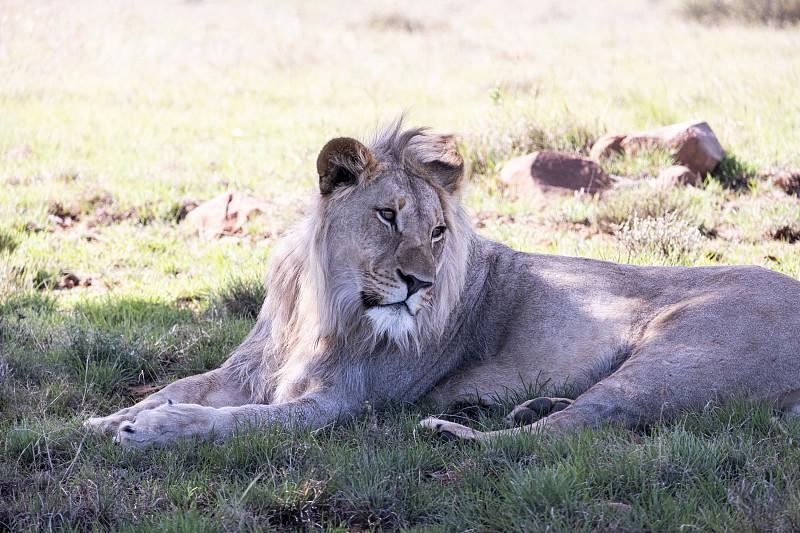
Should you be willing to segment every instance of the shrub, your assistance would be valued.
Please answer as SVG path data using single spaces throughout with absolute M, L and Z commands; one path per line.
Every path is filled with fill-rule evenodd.
M 749 186 L 750 182 L 757 177 L 757 170 L 754 166 L 739 160 L 733 155 L 727 154 L 713 172 L 713 176 L 718 179 L 723 186 L 733 189 L 738 189 Z
M 0 254 L 6 252 L 11 253 L 18 247 L 19 243 L 18 239 L 10 231 L 0 228 Z
M 735 20 L 747 24 L 783 27 L 794 25 L 800 22 L 800 0 L 684 0 L 680 10 L 684 17 L 706 24 L 717 24 L 731 20 Z
M 55 273 L 43 268 L 39 268 L 33 275 L 32 281 L 33 283 L 33 287 L 38 290 L 51 290 L 58 286 L 59 276 Z
M 264 282 L 259 278 L 246 279 L 240 278 L 229 282 L 227 286 L 216 291 L 212 296 L 212 301 L 213 307 L 222 309 L 226 314 L 238 317 L 254 319 L 257 317 L 266 296 L 266 288 Z
M 523 117 L 506 122 L 491 118 L 475 132 L 464 135 L 460 140 L 462 155 L 468 163 L 472 177 L 495 175 L 499 169 L 500 164 L 514 157 L 546 149 L 577 155 L 586 155 L 597 137 L 595 129 L 568 116 L 552 125 L 546 126 L 531 118 Z
M 659 219 L 671 213 L 684 218 L 689 217 L 691 222 L 696 222 L 690 208 L 692 203 L 691 198 L 680 189 L 672 189 L 665 191 L 653 191 L 647 183 L 637 186 L 623 188 L 608 196 L 595 213 L 595 221 L 602 230 L 614 234 L 633 217 Z
M 783 241 L 790 243 L 794 243 L 800 240 L 800 223 L 796 222 L 792 222 L 777 228 L 772 232 L 773 239 Z

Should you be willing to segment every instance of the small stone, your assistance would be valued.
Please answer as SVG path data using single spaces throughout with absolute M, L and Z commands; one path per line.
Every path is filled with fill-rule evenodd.
M 654 188 L 659 191 L 665 191 L 680 186 L 690 185 L 696 187 L 702 183 L 698 173 L 683 165 L 673 165 L 662 169 L 655 181 Z
M 582 193 L 591 195 L 606 190 L 611 184 L 611 180 L 598 164 L 588 159 L 566 155 L 549 150 L 545 150 L 515 158 L 507 162 L 503 167 L 500 174 L 500 180 L 518 194 L 537 204 L 543 205 L 552 199 Z

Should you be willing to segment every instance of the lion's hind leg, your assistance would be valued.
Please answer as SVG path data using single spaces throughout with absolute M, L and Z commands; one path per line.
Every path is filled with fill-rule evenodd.
M 482 432 L 454 422 L 443 420 L 433 417 L 429 417 L 419 423 L 424 427 L 433 431 L 445 440 L 459 439 L 466 440 L 487 440 L 491 432 Z
M 536 422 L 540 419 L 565 409 L 573 403 L 573 399 L 563 398 L 539 397 L 527 401 L 517 406 L 507 415 L 506 420 L 509 427 L 513 427 L 530 424 Z
M 513 426 L 509 429 L 485 432 L 479 431 L 457 423 L 430 417 L 421 422 L 422 426 L 435 432 L 446 439 L 453 438 L 468 440 L 486 441 L 496 437 L 518 435 L 522 433 L 559 432 L 574 430 L 587 426 L 586 418 L 581 416 L 573 416 L 570 410 L 573 400 L 562 398 L 550 398 L 542 397 L 525 402 L 516 408 L 508 415 L 507 420 Z M 520 427 L 519 423 L 527 424 Z
M 778 409 L 783 413 L 789 416 L 800 417 L 800 389 L 794 390 L 779 396 L 777 403 Z

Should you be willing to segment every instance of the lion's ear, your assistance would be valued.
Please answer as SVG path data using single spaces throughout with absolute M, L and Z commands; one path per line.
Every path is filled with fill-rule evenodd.
M 335 138 L 328 142 L 321 151 L 317 160 L 317 169 L 320 181 L 319 185 L 322 195 L 327 195 L 340 186 L 354 185 L 364 176 L 367 171 L 375 167 L 376 161 L 369 149 L 358 141 L 351 138 Z
M 414 171 L 431 180 L 449 192 L 454 194 L 460 187 L 464 174 L 464 162 L 458 151 L 457 145 L 453 136 L 448 134 L 435 134 L 427 133 L 413 138 L 409 142 L 406 154 L 406 160 L 412 167 Z

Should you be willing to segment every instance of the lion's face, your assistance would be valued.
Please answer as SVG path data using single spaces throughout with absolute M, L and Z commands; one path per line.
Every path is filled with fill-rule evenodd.
M 332 251 L 332 266 L 337 270 L 349 270 L 353 288 L 357 288 L 361 304 L 376 330 L 391 334 L 405 333 L 413 327 L 413 318 L 430 303 L 447 231 L 442 206 L 433 188 L 423 181 L 415 178 L 399 178 L 390 173 L 369 184 L 360 193 L 345 198 L 337 211 L 346 211 L 351 216 L 330 220 L 333 235 L 351 235 L 349 239 L 336 242 Z
M 351 139 L 336 139 L 327 145 L 320 155 L 321 190 L 323 194 L 322 213 L 328 236 L 328 281 L 336 297 L 358 308 L 369 321 L 376 334 L 399 340 L 415 332 L 418 320 L 422 320 L 437 294 L 437 278 L 448 241 L 448 220 L 445 196 L 453 194 L 425 175 L 422 163 L 409 161 L 415 154 L 406 149 L 404 163 L 387 158 L 379 160 L 364 146 Z M 445 172 L 452 169 L 439 163 L 431 167 L 426 170 Z M 335 183 L 325 182 L 328 176 L 333 176 Z

